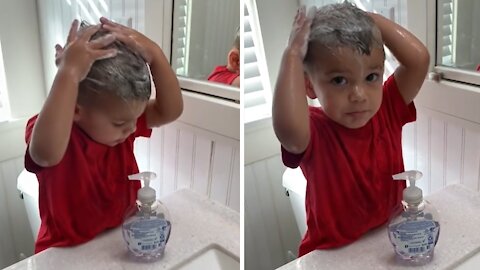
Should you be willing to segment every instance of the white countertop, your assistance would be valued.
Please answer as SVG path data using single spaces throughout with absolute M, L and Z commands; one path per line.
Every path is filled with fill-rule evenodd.
M 338 270 L 345 269 L 461 269 L 480 269 L 480 193 L 471 190 L 461 185 L 452 185 L 426 197 L 437 209 L 440 214 L 440 236 L 434 252 L 434 259 L 428 264 L 421 267 L 402 267 L 396 262 L 392 245 L 389 241 L 386 226 L 370 232 L 355 242 L 345 247 L 331 250 L 315 250 L 279 268 L 283 270 L 332 269 Z
M 127 248 L 122 236 L 121 227 L 103 233 L 87 243 L 73 247 L 61 248 L 50 248 L 31 257 L 25 259 L 5 269 L 7 270 L 28 269 L 36 270 L 47 269 L 135 269 L 143 270 L 152 269 L 169 269 L 211 245 L 217 244 L 238 258 L 240 257 L 240 222 L 239 213 L 188 189 L 184 189 L 176 192 L 166 197 L 161 200 L 169 210 L 172 226 L 171 234 L 163 258 L 155 262 L 145 263 L 134 262 L 127 252 Z

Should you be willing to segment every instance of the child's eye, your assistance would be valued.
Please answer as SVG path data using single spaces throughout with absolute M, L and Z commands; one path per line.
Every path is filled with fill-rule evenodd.
M 366 78 L 366 80 L 370 82 L 377 81 L 379 77 L 379 74 L 375 73 L 373 73 L 369 74 Z
M 331 81 L 332 84 L 339 85 L 343 85 L 347 83 L 347 81 L 345 77 L 337 76 L 338 77 L 334 77 Z
M 113 123 L 114 126 L 119 127 L 123 126 L 125 123 L 126 122 L 119 122 L 117 123 Z

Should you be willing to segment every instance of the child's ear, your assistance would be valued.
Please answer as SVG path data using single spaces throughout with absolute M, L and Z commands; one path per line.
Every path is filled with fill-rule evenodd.
M 234 48 L 230 50 L 228 56 L 228 66 L 232 69 L 236 71 L 239 71 L 240 69 L 240 54 L 238 49 Z
M 82 109 L 80 105 L 76 104 L 75 107 L 73 119 L 74 123 L 75 122 L 79 121 L 81 117 L 81 111 Z
M 308 74 L 305 71 L 304 73 L 304 77 L 306 92 L 308 97 L 312 99 L 316 99 L 317 98 L 313 88 L 313 86 L 310 79 Z

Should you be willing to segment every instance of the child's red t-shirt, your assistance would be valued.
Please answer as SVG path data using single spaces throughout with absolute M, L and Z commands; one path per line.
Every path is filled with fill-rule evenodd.
M 54 246 L 71 246 L 89 241 L 104 230 L 119 226 L 122 222 L 127 208 L 135 204 L 136 193 L 140 186 L 139 181 L 129 181 L 126 176 L 139 172 L 134 155 L 133 146 L 135 138 L 141 136 L 150 137 L 151 129 L 147 128 L 145 113 L 137 121 L 137 131 L 131 135 L 121 144 L 111 147 L 95 142 L 75 124 L 73 124 L 69 143 L 65 155 L 59 164 L 53 167 L 43 168 L 37 165 L 31 158 L 27 147 L 25 158 L 25 168 L 29 171 L 36 174 L 39 184 L 39 206 L 41 221 L 41 225 L 35 245 L 35 253 Z M 37 115 L 28 120 L 26 131 L 26 141 L 28 145 Z
M 299 257 L 315 249 L 325 249 L 343 246 L 356 240 L 368 231 L 385 223 L 389 218 L 394 208 L 401 202 L 405 181 L 392 181 L 392 175 L 404 171 L 401 138 L 403 125 L 416 119 L 416 111 L 413 102 L 407 106 L 400 94 L 393 75 L 384 83 L 382 104 L 378 112 L 365 126 L 358 129 L 350 129 L 342 126 L 327 117 L 321 108 L 309 107 L 311 139 L 304 153 L 297 155 L 288 152 L 282 148 L 282 157 L 285 165 L 292 168 L 300 166 L 307 180 L 306 197 L 307 231 L 303 238 L 299 250 Z
M 212 81 L 226 84 L 231 85 L 235 79 L 239 76 L 239 74 L 231 71 L 225 66 L 217 66 L 208 77 L 208 81 Z

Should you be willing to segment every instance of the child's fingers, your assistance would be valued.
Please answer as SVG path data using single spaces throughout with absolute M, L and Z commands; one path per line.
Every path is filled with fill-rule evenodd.
M 56 44 L 55 47 L 56 52 L 55 53 L 55 65 L 58 66 L 60 62 L 60 58 L 62 54 L 64 49 L 60 46 L 62 45 Z
M 133 33 L 134 33 L 131 29 L 123 26 L 118 26 L 107 24 L 103 24 L 102 27 L 107 30 L 111 32 L 120 33 L 124 34 L 125 35 L 129 35 Z
M 307 15 L 306 13 L 306 18 L 310 20 L 313 20 L 314 16 L 315 18 L 316 10 L 317 12 L 316 6 L 311 6 L 308 10 Z
M 116 40 L 116 39 L 115 35 L 111 34 L 107 34 L 107 35 L 101 37 L 95 40 L 89 42 L 92 49 L 100 49 L 105 47 L 109 45 Z
M 55 65 L 58 66 L 60 62 L 60 56 L 61 56 L 63 52 L 63 47 L 62 49 L 61 45 L 57 44 L 55 46 L 56 53 L 55 51 Z
M 302 5 L 299 10 L 301 15 L 307 14 L 306 13 L 306 6 L 304 5 Z
M 297 9 L 297 11 L 294 21 L 293 25 L 297 25 L 301 24 L 301 21 L 302 23 L 304 16 L 305 18 L 305 7 L 303 4 L 301 7 Z
M 101 25 L 96 25 L 94 26 L 90 26 L 84 29 L 79 35 L 79 39 L 83 40 L 83 41 L 87 42 L 90 40 L 91 36 L 95 34 L 101 27 Z
M 104 17 L 101 17 L 100 20 L 101 24 L 102 22 L 102 27 L 103 27 L 108 30 L 113 29 L 111 28 L 116 28 L 124 30 L 129 30 L 129 28 L 123 25 L 112 21 Z
M 100 20 L 101 23 L 105 25 L 120 26 L 120 24 L 118 24 L 112 21 L 105 17 L 101 17 Z
M 93 56 L 95 60 L 99 60 L 104 59 L 111 58 L 116 56 L 118 52 L 116 49 L 109 49 L 107 50 L 97 50 L 93 52 Z
M 124 34 L 120 32 L 112 32 L 116 39 L 122 42 L 128 46 L 130 48 L 136 50 L 138 46 L 137 42 L 132 38 L 131 37 Z
M 148 62 L 150 62 L 150 58 L 149 55 L 144 47 L 139 44 L 135 39 L 129 36 L 117 32 L 113 34 L 116 36 L 116 39 L 122 42 L 128 46 L 129 48 L 138 53 Z
M 56 53 L 55 51 L 55 57 L 58 57 L 63 51 L 63 49 L 61 45 L 57 44 L 56 43 L 55 48 Z
M 72 23 L 70 28 L 69 33 L 67 37 L 67 44 L 71 43 L 76 37 L 78 29 L 78 25 L 79 23 L 77 19 L 75 19 Z

